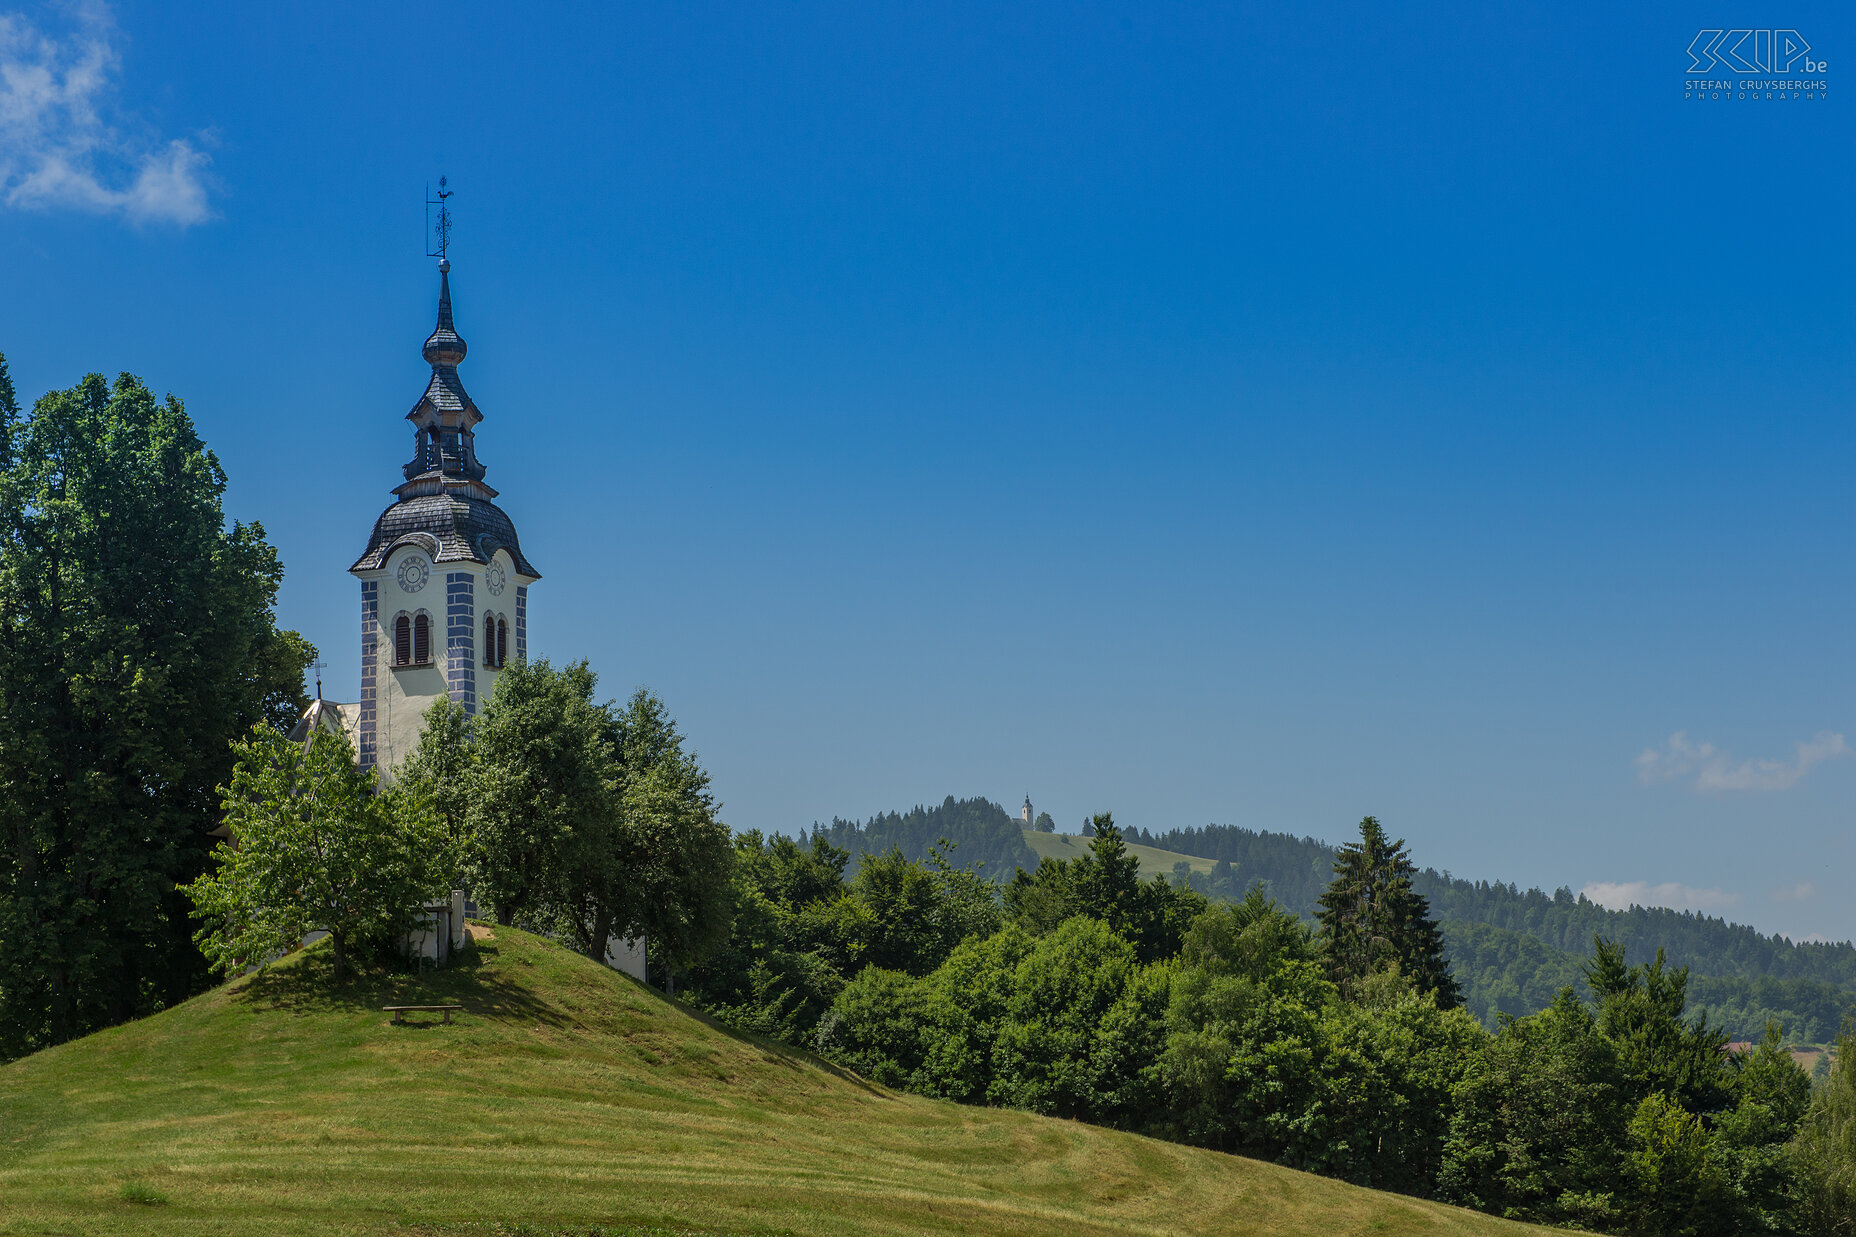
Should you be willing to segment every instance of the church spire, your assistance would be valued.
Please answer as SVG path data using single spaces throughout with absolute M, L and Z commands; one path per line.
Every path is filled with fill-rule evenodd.
M 442 367 L 455 368 L 467 355 L 467 345 L 455 330 L 448 276 L 450 265 L 448 258 L 441 258 L 438 264 L 441 280 L 436 327 L 425 342 L 422 350 L 424 359 L 437 370 Z
M 440 287 L 436 326 L 423 344 L 422 355 L 433 370 L 425 394 L 407 415 L 415 427 L 415 453 L 402 470 L 407 482 L 428 486 L 481 481 L 486 471 L 474 453 L 474 429 L 483 417 L 462 385 L 457 369 L 469 350 L 455 328 L 449 279 L 449 258 L 439 258 Z

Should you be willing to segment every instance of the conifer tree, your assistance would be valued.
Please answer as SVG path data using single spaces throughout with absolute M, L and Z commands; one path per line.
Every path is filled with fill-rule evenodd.
M 1361 841 L 1341 846 L 1333 866 L 1334 878 L 1322 896 L 1317 917 L 1331 975 L 1345 992 L 1363 977 L 1395 967 L 1421 991 L 1434 991 L 1440 1008 L 1454 1008 L 1461 995 L 1444 958 L 1441 932 L 1431 916 L 1427 899 L 1414 891 L 1411 880 L 1416 870 L 1406 853 L 1404 840 L 1390 841 L 1377 819 L 1369 815 L 1360 822 Z

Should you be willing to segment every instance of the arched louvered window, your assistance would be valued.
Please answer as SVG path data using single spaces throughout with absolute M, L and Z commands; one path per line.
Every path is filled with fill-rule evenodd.
M 430 618 L 421 612 L 413 618 L 413 663 L 422 665 L 429 663 L 431 659 L 430 630 Z
M 500 667 L 506 663 L 508 638 L 508 627 L 506 621 L 498 619 L 496 626 L 496 651 L 497 665 Z
M 496 668 L 499 664 L 496 657 L 495 632 L 495 619 L 486 613 L 484 620 L 482 661 L 485 668 Z
M 411 665 L 413 649 L 412 626 L 410 618 L 402 613 L 395 619 L 395 665 Z

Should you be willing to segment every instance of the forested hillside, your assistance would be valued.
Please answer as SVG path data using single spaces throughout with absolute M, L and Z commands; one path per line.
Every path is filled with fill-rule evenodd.
M 1596 935 L 1621 943 L 1633 959 L 1650 960 L 1661 947 L 1670 966 L 1691 968 L 1691 1002 L 1741 1040 L 1758 1038 L 1769 1018 L 1781 1022 L 1789 1039 L 1817 1043 L 1828 1041 L 1856 1003 L 1856 949 L 1849 943 L 1799 943 L 1714 917 L 1659 908 L 1606 909 L 1564 888 L 1552 893 L 1507 884 L 1464 880 L 1434 869 L 1423 869 L 1413 882 L 1443 926 L 1450 958 L 1467 1008 L 1492 1027 L 1498 1014 L 1526 1015 L 1545 1008 L 1562 987 L 1584 983 L 1578 969 Z M 1131 830 L 1129 842 L 1215 862 L 1210 872 L 1179 870 L 1177 877 L 1213 899 L 1237 901 L 1255 886 L 1304 919 L 1311 918 L 1331 878 L 1335 849 L 1316 838 L 1214 825 L 1157 832 Z M 958 867 L 974 866 L 995 882 L 1038 863 L 1017 822 L 1002 807 L 982 798 L 957 800 L 950 796 L 937 807 L 874 816 L 867 821 L 836 819 L 814 832 L 854 855 L 899 848 L 907 858 L 922 859 L 943 837 L 957 844 L 949 859 Z
M 1856 949 L 1849 943 L 1798 943 L 1715 917 L 1660 908 L 1607 909 L 1563 887 L 1552 894 L 1511 884 L 1469 881 L 1426 868 L 1413 881 L 1443 925 L 1454 973 L 1463 987 L 1465 1006 L 1492 1026 L 1495 1013 L 1529 1014 L 1545 1007 L 1561 987 L 1582 983 L 1579 966 L 1596 935 L 1620 943 L 1633 958 L 1648 959 L 1660 948 L 1671 966 L 1691 968 L 1691 1001 L 1738 1038 L 1758 1038 L 1768 1017 L 1782 1023 L 1791 1039 L 1820 1043 L 1832 1037 L 1856 1000 Z M 1152 833 L 1139 829 L 1130 836 L 1145 845 L 1217 861 L 1211 872 L 1186 877 L 1195 888 L 1214 897 L 1237 899 L 1255 884 L 1300 916 L 1311 917 L 1330 876 L 1334 848 L 1313 838 L 1217 825 Z
M 1804 979 L 1856 988 L 1856 948 L 1849 943 L 1798 943 L 1715 917 L 1660 908 L 1633 907 L 1624 911 L 1610 910 L 1564 888 L 1551 894 L 1510 884 L 1467 881 L 1427 867 L 1414 882 L 1440 920 L 1480 923 L 1521 932 L 1556 949 L 1584 954 L 1595 934 L 1623 943 L 1631 953 L 1647 955 L 1662 947 L 1671 966 L 1688 966 L 1700 974 L 1782 979 Z M 1237 897 L 1260 881 L 1272 897 L 1299 914 L 1310 915 L 1328 877 L 1334 849 L 1318 840 L 1227 826 L 1212 826 L 1153 833 L 1137 829 L 1130 838 L 1146 845 L 1223 862 L 1203 881 L 1205 892 Z
M 1563 987 L 1583 988 L 1582 954 L 1556 949 L 1520 931 L 1460 920 L 1444 920 L 1442 925 L 1452 970 L 1463 990 L 1464 1006 L 1492 1027 L 1498 1013 L 1521 1016 L 1543 1009 Z M 1706 975 L 1696 971 L 1689 980 L 1689 1004 L 1726 1028 L 1733 1039 L 1757 1040 L 1769 1018 L 1780 1023 L 1790 1042 L 1825 1043 L 1833 1038 L 1856 1001 L 1851 989 L 1818 980 Z M 1654 946 L 1632 952 L 1637 958 L 1653 958 Z
M 1018 869 L 1036 869 L 1039 859 L 1023 839 L 1021 824 L 998 805 L 983 798 L 957 800 L 951 795 L 933 809 L 918 805 L 904 815 L 893 812 L 875 815 L 865 822 L 835 818 L 827 825 L 815 825 L 812 834 L 853 855 L 880 854 L 896 847 L 909 860 L 923 860 L 943 838 L 957 844 L 946 857 L 954 866 L 972 869 L 995 881 L 1009 880 Z

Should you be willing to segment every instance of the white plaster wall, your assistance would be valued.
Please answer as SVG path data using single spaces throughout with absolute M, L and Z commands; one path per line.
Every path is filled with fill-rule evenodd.
M 645 940 L 641 937 L 635 940 L 622 940 L 614 937 L 609 940 L 605 960 L 607 965 L 642 981 L 646 980 Z
M 474 563 L 434 563 L 415 547 L 403 547 L 392 554 L 382 570 L 360 577 L 379 581 L 376 693 L 376 756 L 381 777 L 389 781 L 394 771 L 416 748 L 424 728 L 425 713 L 436 699 L 448 695 L 449 575 L 464 572 L 472 577 L 471 661 L 475 679 L 476 709 L 480 712 L 488 702 L 500 672 L 484 664 L 489 651 L 483 647 L 483 620 L 489 612 L 509 625 L 508 658 L 516 657 L 516 589 L 533 581 L 516 573 L 507 551 L 498 551 L 492 562 L 501 572 L 505 583 L 500 594 L 490 592 L 488 568 Z M 402 613 L 415 614 L 423 608 L 432 619 L 432 662 L 425 667 L 399 668 L 394 666 L 394 621 Z M 424 587 L 410 592 L 400 584 L 399 567 L 409 556 L 424 559 L 429 569 Z

